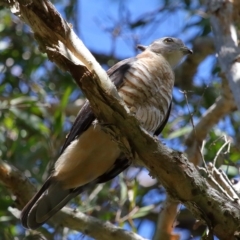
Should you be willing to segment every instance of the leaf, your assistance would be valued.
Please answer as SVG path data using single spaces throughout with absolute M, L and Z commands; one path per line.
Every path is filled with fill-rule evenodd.
M 59 105 L 54 114 L 54 131 L 55 135 L 60 135 L 62 132 L 64 122 L 65 118 L 64 109 L 66 108 L 68 101 L 69 98 L 72 91 L 72 87 L 69 86 L 64 93 L 63 97 L 62 95 L 61 101 Z
M 128 198 L 128 191 L 125 181 L 124 182 L 123 178 L 121 173 L 119 182 L 120 184 L 120 198 L 121 204 L 125 204 L 124 203 Z
M 0 222 L 7 222 L 15 218 L 12 216 L 1 216 L 0 218 Z
M 223 165 L 219 168 L 222 170 L 229 176 L 234 176 L 238 175 L 238 169 L 236 167 L 227 165 Z
M 192 127 L 191 126 L 187 126 L 182 128 L 181 128 L 169 134 L 167 138 L 170 139 L 177 138 L 184 135 L 188 133 L 192 130 Z
M 151 211 L 155 208 L 155 205 L 147 205 L 149 206 L 145 206 L 140 208 L 139 209 L 132 217 L 132 219 L 134 219 L 146 216 Z
M 36 103 L 37 101 L 37 99 L 32 97 L 26 96 L 23 96 L 15 98 L 11 100 L 10 100 L 9 104 L 11 105 L 9 106 L 15 106 L 20 104 L 24 104 L 23 103 L 25 104 L 28 103 L 32 104 L 30 103 Z
M 49 130 L 45 125 L 42 119 L 39 117 L 30 113 L 23 111 L 20 110 L 14 107 L 9 110 L 19 119 L 28 127 L 31 129 L 32 129 L 43 135 L 48 134 L 49 132 Z

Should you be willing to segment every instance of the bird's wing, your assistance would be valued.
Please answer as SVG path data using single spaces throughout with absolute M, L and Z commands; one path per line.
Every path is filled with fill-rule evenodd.
M 79 112 L 66 139 L 60 153 L 60 156 L 64 151 L 71 143 L 73 141 L 77 138 L 79 138 L 82 133 L 87 130 L 92 123 L 96 118 L 91 108 L 90 104 L 88 100 L 87 99 L 85 103 Z M 120 88 L 123 83 L 123 81 L 124 75 L 131 66 L 132 62 L 136 59 L 132 58 L 129 58 L 131 59 L 126 59 L 116 64 L 107 71 L 108 76 L 115 85 L 117 89 Z
M 131 161 L 129 160 L 123 155 L 117 159 L 116 160 L 114 164 L 111 169 L 110 168 L 107 172 L 100 176 L 96 179 L 97 183 L 103 183 L 109 181 L 114 178 L 122 172 L 131 165 Z
M 26 228 L 36 229 L 48 220 L 52 216 L 64 206 L 74 197 L 82 192 L 84 189 L 93 184 L 105 182 L 110 180 L 116 176 L 130 165 L 130 163 L 125 156 L 120 156 L 115 162 L 111 169 L 107 172 L 96 179 L 89 183 L 74 189 L 63 189 L 60 183 L 56 181 L 50 176 L 46 181 L 41 188 L 23 209 L 21 215 L 21 219 L 22 225 Z M 61 150 L 60 156 L 64 152 L 67 147 L 76 139 L 80 137 L 82 133 L 86 131 L 91 125 L 95 118 L 88 101 L 86 102 L 78 114 L 74 123 L 69 133 Z M 127 59 L 117 64 L 113 67 L 108 70 L 108 74 L 110 78 L 118 88 L 123 84 L 124 75 L 131 65 L 132 59 Z M 94 172 L 94 165 L 93 170 Z
M 122 61 L 116 64 L 107 71 L 107 73 L 112 81 L 118 89 L 121 87 L 124 82 L 124 76 L 125 74 L 131 66 L 136 59 L 137 58 L 130 58 Z M 109 181 L 114 178 L 123 171 L 131 165 L 131 162 L 123 155 L 117 159 L 111 169 L 110 168 L 107 172 L 100 176 L 96 179 L 97 183 L 103 183 Z
M 63 189 L 61 183 L 57 181 L 50 176 L 39 191 L 29 202 L 22 211 L 21 215 L 21 219 L 23 226 L 27 228 L 36 229 L 44 223 L 53 215 L 58 211 L 65 205 L 74 197 L 80 193 L 86 188 L 93 184 L 106 182 L 112 179 L 128 167 L 131 162 L 123 155 L 118 158 L 110 169 L 105 173 L 98 177 L 94 180 L 82 186 L 72 189 Z M 87 101 L 82 108 L 79 113 L 65 142 L 61 151 L 61 155 L 65 150 L 73 141 L 81 136 L 91 125 L 95 118 L 90 106 L 89 102 Z M 121 87 L 123 83 L 125 74 L 131 66 L 135 59 L 127 59 L 117 64 L 113 67 L 108 70 L 108 74 L 111 80 L 113 81 L 117 88 Z M 163 123 L 159 127 L 155 133 L 156 134 L 160 133 L 164 127 L 167 121 L 170 111 L 171 107 L 169 107 L 168 115 L 166 117 Z M 94 172 L 94 165 L 93 170 Z
M 124 76 L 125 74 L 132 65 L 137 59 L 135 58 L 130 58 L 119 62 L 112 67 L 107 71 L 107 73 L 111 80 L 115 85 L 117 88 L 118 90 L 122 85 L 124 80 Z
M 64 151 L 71 143 L 73 141 L 77 138 L 85 131 L 86 131 L 95 119 L 95 116 L 91 109 L 88 99 L 85 103 L 79 112 L 76 118 L 68 135 L 61 150 L 60 155 L 64 152 Z
M 172 104 L 172 100 L 168 109 L 167 115 L 165 116 L 164 120 L 157 129 L 154 133 L 154 135 L 158 136 L 162 131 L 167 123 L 170 115 Z

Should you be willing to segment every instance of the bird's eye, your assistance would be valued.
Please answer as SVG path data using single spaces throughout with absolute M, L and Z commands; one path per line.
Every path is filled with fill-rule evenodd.
M 164 39 L 165 44 L 166 43 L 169 43 L 174 42 L 172 38 L 168 38 Z

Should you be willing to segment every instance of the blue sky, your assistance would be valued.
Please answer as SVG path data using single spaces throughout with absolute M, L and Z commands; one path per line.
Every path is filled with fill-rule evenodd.
M 102 1 L 94 0 L 90 1 L 86 0 L 81 0 L 79 3 L 80 36 L 87 47 L 94 51 L 101 53 L 110 53 L 112 48 L 112 41 L 111 34 L 105 30 L 114 25 L 113 22 L 117 23 L 121 21 L 121 17 L 127 15 L 131 22 L 148 13 L 150 14 L 158 9 L 165 7 L 161 4 L 162 0 L 153 0 L 149 1 L 143 0 L 135 0 L 121 1 L 123 2 L 127 2 L 126 7 L 120 14 L 119 11 L 121 0 L 100 0 Z M 149 26 L 137 29 L 134 32 L 134 36 L 138 38 L 140 43 L 144 45 L 148 45 L 153 41 L 158 38 L 166 36 L 176 36 L 180 38 L 188 45 L 188 41 L 196 35 L 199 31 L 198 27 L 193 27 L 187 30 L 182 31 L 186 24 L 190 24 L 198 20 L 200 17 L 196 15 L 190 17 L 189 12 L 182 10 L 181 5 L 178 1 L 172 1 L 174 2 L 173 6 L 178 6 L 178 10 L 171 14 L 165 11 L 157 18 L 158 23 L 153 26 Z M 122 24 L 123 33 L 118 37 L 116 39 L 116 45 L 114 53 L 115 56 L 121 59 L 131 57 L 136 54 L 135 46 L 132 40 L 132 30 L 131 32 Z M 209 57 L 199 66 L 198 71 L 194 79 L 195 85 L 201 85 L 203 80 L 205 84 L 209 84 L 209 80 L 211 73 L 209 68 L 215 60 L 214 56 Z M 193 3 L 197 1 L 192 1 Z
M 159 0 L 153 0 L 149 1 L 143 0 L 142 1 L 136 0 L 131 0 L 127 1 L 127 10 L 119 12 L 120 4 L 119 0 L 112 1 L 110 0 L 101 0 L 103 1 L 94 0 L 90 1 L 86 0 L 82 0 L 79 4 L 80 20 L 81 29 L 80 30 L 81 36 L 87 47 L 99 52 L 110 52 L 111 48 L 111 39 L 110 34 L 105 31 L 104 29 L 113 25 L 112 22 L 119 22 L 119 18 L 127 15 L 131 22 L 132 21 L 138 19 L 144 14 L 153 12 L 162 7 Z M 157 38 L 165 36 L 174 36 L 179 35 L 186 22 L 191 20 L 187 13 L 180 9 L 173 15 L 168 15 L 164 12 L 159 18 L 159 23 L 152 29 L 145 28 L 135 31 L 138 36 L 141 43 L 144 44 L 148 44 Z M 122 36 L 117 39 L 116 55 L 121 58 L 132 56 L 135 53 L 128 42 L 132 36 L 128 35 L 128 30 Z M 184 32 L 179 36 L 186 41 L 188 37 L 191 37 L 191 33 Z M 174 5 L 178 5 L 176 0 Z M 96 44 L 96 38 L 97 40 L 99 44 Z M 125 13 L 129 11 L 129 14 Z

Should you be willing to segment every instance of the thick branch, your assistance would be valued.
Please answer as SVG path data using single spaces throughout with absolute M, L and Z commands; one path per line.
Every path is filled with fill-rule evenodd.
M 75 212 L 71 209 L 66 207 L 64 207 L 62 211 L 58 214 L 61 224 L 72 229 L 83 232 L 85 234 L 93 237 L 97 239 L 106 240 L 112 239 L 119 240 L 144 240 L 143 238 L 136 234 L 135 233 L 124 230 L 122 228 L 114 226 L 114 225 L 108 222 L 104 223 L 94 217 L 88 216 L 80 212 Z M 56 218 L 55 220 L 56 224 L 58 221 Z
M 91 74 L 86 72 L 84 77 L 78 76 L 78 66 L 74 66 L 69 63 L 69 70 L 82 87 L 82 88 L 90 102 L 93 110 L 98 118 L 109 124 L 108 130 L 114 135 L 120 146 L 127 156 L 138 163 L 140 159 L 149 170 L 151 175 L 157 178 L 163 184 L 170 196 L 175 198 L 183 203 L 194 213 L 197 218 L 202 219 L 211 226 L 217 236 L 223 239 L 233 239 L 233 234 L 238 228 L 240 213 L 240 208 L 237 203 L 231 202 L 222 194 L 211 188 L 205 179 L 199 173 L 196 169 L 181 153 L 172 151 L 158 141 L 158 139 L 154 139 L 140 128 L 136 119 L 128 114 L 123 106 L 117 99 L 113 97 L 100 87 L 99 80 Z
M 154 139 L 140 128 L 136 119 L 130 115 L 118 95 L 114 86 L 102 71 L 98 67 L 93 58 L 88 61 L 85 48 L 82 44 L 78 45 L 79 42 L 67 24 L 61 19 L 59 14 L 54 9 L 49 2 L 45 0 L 40 3 L 33 1 L 27 5 L 20 7 L 21 12 L 24 16 L 24 20 L 32 26 L 36 36 L 52 60 L 71 73 L 75 80 L 81 87 L 90 101 L 92 108 L 98 119 L 108 123 L 107 131 L 113 135 L 119 146 L 130 159 L 136 162 L 142 162 L 149 170 L 151 175 L 157 178 L 164 186 L 170 195 L 183 203 L 194 213 L 196 217 L 204 220 L 220 239 L 233 239 L 234 234 L 238 228 L 240 216 L 240 208 L 238 204 L 229 200 L 221 193 L 212 188 L 191 163 L 181 153 L 172 151 L 159 142 L 158 139 Z M 34 19 L 28 20 L 29 15 Z M 86 68 L 81 64 L 86 63 Z M 38 26 L 34 25 L 38 21 Z M 51 40 L 55 41 L 55 46 Z M 78 46 L 78 50 L 73 48 Z M 85 57 L 81 57 L 82 52 Z M 54 24 L 51 29 L 52 21 Z M 92 69 L 96 67 L 95 71 Z
M 211 21 L 215 34 L 215 38 L 203 38 L 205 42 L 201 43 L 199 40 L 195 41 L 195 46 L 197 49 L 201 48 L 202 53 L 192 56 L 192 58 L 188 58 L 183 65 L 184 66 L 177 71 L 186 70 L 184 71 L 187 75 L 193 76 L 199 63 L 203 60 L 204 53 L 209 54 L 213 49 L 213 42 L 214 40 L 219 56 L 219 61 L 223 71 L 227 77 L 239 110 L 240 104 L 239 91 L 240 85 L 240 75 L 235 76 L 237 67 L 239 68 L 237 61 L 235 63 L 235 58 L 238 54 L 237 43 L 237 39 L 232 37 L 231 33 L 233 34 L 235 31 L 231 21 L 231 6 L 226 7 L 223 1 L 216 1 L 212 0 L 209 5 L 212 12 Z M 196 165 L 199 165 L 202 161 L 202 156 L 199 150 L 202 146 L 202 142 L 207 136 L 207 135 L 214 125 L 218 123 L 220 119 L 231 112 L 236 107 L 229 88 L 223 78 L 223 89 L 222 94 L 210 108 L 206 111 L 204 115 L 188 136 L 186 140 L 186 147 L 187 145 L 186 153 L 189 160 Z M 175 203 L 171 204 L 166 202 L 165 204 L 168 204 L 169 210 L 172 206 L 172 211 L 177 208 Z M 239 11 L 235 5 L 234 15 L 236 20 L 237 14 Z M 170 222 L 174 222 L 174 214 L 167 216 L 169 221 L 169 216 L 173 216 Z M 189 62 L 193 65 L 189 68 Z M 200 52 L 193 49 L 195 53 Z M 163 213 L 160 217 L 165 216 Z M 221 27 L 223 23 L 225 27 Z M 238 75 L 240 72 L 238 68 Z
M 234 97 L 238 110 L 240 110 L 240 51 L 238 47 L 238 43 L 237 34 L 236 30 L 233 24 L 233 6 L 232 1 L 214 0 L 210 0 L 207 5 L 210 15 L 210 19 L 214 35 L 214 39 L 217 53 L 218 53 L 218 58 L 221 68 L 222 72 L 225 74 Z
M 190 161 L 196 165 L 198 165 L 202 162 L 202 157 L 199 151 L 200 150 L 202 145 L 202 141 L 206 138 L 209 132 L 213 127 L 215 125 L 226 115 L 233 111 L 234 110 L 236 110 L 236 106 L 231 92 L 225 79 L 223 77 L 222 89 L 222 93 L 221 95 L 216 101 L 204 114 L 200 120 L 195 126 L 194 128 L 188 136 L 186 140 L 186 145 L 187 147 L 186 151 L 189 161 Z
M 103 79 L 107 79 L 108 77 L 106 73 L 95 59 L 88 49 L 84 46 L 83 42 L 78 38 L 72 29 L 72 26 L 65 21 L 56 10 L 50 1 L 46 0 L 39 1 L 25 0 L 24 3 L 21 1 L 17 2 L 17 1 L 10 0 L 9 4 L 13 13 L 19 17 L 28 24 L 33 29 L 34 35 L 40 46 L 40 50 L 47 53 L 50 60 L 54 62 L 61 68 L 64 70 L 68 70 L 65 65 L 64 59 L 54 54 L 59 52 L 74 63 L 83 65 L 87 67 L 89 71 L 94 72 Z M 112 92 L 112 85 L 105 85 L 104 88 Z M 105 80 L 104 84 L 108 84 L 109 82 Z
M 167 195 L 167 199 L 164 202 L 161 208 L 158 218 L 156 233 L 154 240 L 163 240 L 161 239 L 170 240 L 178 240 L 180 239 L 180 235 L 179 234 L 173 233 L 174 225 L 174 223 L 176 219 L 176 215 L 178 208 L 178 202 L 174 201 L 168 196 Z
M 185 141 L 187 148 L 184 152 L 187 154 L 188 160 L 196 166 L 202 164 L 202 156 L 200 150 L 201 149 L 203 140 L 206 139 L 209 132 L 223 117 L 231 112 L 231 111 L 236 110 L 236 106 L 227 82 L 225 78 L 223 78 L 222 90 L 222 94 L 216 101 L 205 113 L 190 133 Z M 163 233 L 163 222 L 172 223 L 176 220 L 177 212 L 177 205 L 175 201 L 172 201 L 169 197 L 164 201 L 164 206 L 168 206 L 163 208 L 159 217 L 158 224 L 158 228 L 162 230 L 158 232 Z M 174 238 L 176 236 L 172 234 L 169 228 L 168 235 Z

